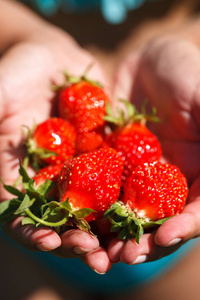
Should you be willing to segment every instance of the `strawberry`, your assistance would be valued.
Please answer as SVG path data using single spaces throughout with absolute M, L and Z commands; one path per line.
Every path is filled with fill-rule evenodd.
M 104 138 L 105 122 L 104 117 L 106 113 L 106 103 L 110 101 L 102 86 L 96 82 L 89 80 L 83 76 L 79 78 L 76 78 L 75 83 L 70 76 L 67 76 L 67 85 L 60 90 L 58 94 L 58 108 L 59 116 L 65 119 L 71 123 L 75 128 L 77 132 L 78 137 L 77 142 L 77 154 L 85 153 L 83 152 L 87 151 L 88 152 L 100 147 L 102 143 Z
M 139 238 L 143 234 L 144 228 L 152 227 L 161 224 L 170 217 L 181 213 L 186 203 L 188 192 L 188 188 L 186 178 L 176 166 L 168 163 L 164 164 L 157 162 L 145 163 L 136 167 L 132 174 L 127 180 L 124 187 L 124 194 L 120 202 L 114 204 L 109 211 L 105 213 L 114 225 L 115 230 L 119 230 L 122 223 L 124 227 L 121 233 L 121 237 L 124 238 L 131 236 L 136 236 L 136 241 L 139 242 Z M 120 222 L 115 222 L 116 218 L 119 218 L 120 214 Z
M 137 166 L 142 163 L 147 162 L 152 162 L 161 158 L 161 147 L 159 142 L 157 138 L 153 133 L 149 131 L 145 125 L 136 123 L 132 123 L 127 125 L 123 128 L 118 129 L 106 137 L 105 144 L 103 144 L 107 146 L 116 149 L 118 153 L 122 158 L 124 162 L 124 172 L 122 177 L 122 181 L 125 182 L 126 178 L 128 178 L 135 168 Z
M 64 165 L 64 163 L 60 163 L 62 164 L 49 165 L 45 167 L 40 169 L 35 175 L 33 178 L 35 182 L 35 185 L 38 186 L 43 183 L 48 179 L 54 182 L 56 182 L 62 169 Z
M 80 134 L 77 135 L 76 152 L 78 154 L 88 153 L 89 152 L 94 150 L 98 148 L 102 145 L 104 137 L 100 129 L 97 130 Z
M 57 184 L 56 184 L 60 173 L 64 165 L 64 163 L 60 163 L 62 164 L 49 165 L 43 168 L 42 168 L 37 172 L 33 178 L 35 183 L 35 186 L 38 187 L 42 184 L 48 179 L 55 183 L 55 184 L 50 193 L 48 194 L 56 199 L 58 199 L 58 191 Z
M 48 196 L 50 196 L 54 198 L 54 199 L 58 199 L 59 191 L 58 193 L 57 181 L 60 173 L 64 165 L 64 163 L 60 163 L 62 164 L 49 165 L 43 168 L 38 171 L 37 172 L 33 178 L 35 183 L 35 186 L 36 188 L 46 182 L 46 180 L 50 180 L 55 183 L 54 186 L 52 184 L 51 190 L 48 194 Z
M 63 169 L 61 165 L 57 165 L 49 166 L 40 170 L 33 178 L 30 178 L 24 167 L 20 164 L 19 173 L 22 178 L 22 191 L 14 187 L 3 184 L 5 189 L 17 197 L 0 203 L 0 222 L 7 222 L 18 216 L 23 216 L 22 222 L 23 226 L 28 224 L 43 225 L 55 228 L 57 232 L 64 231 L 72 226 L 76 226 L 81 229 L 92 234 L 88 222 L 96 220 L 103 217 L 104 212 L 119 198 L 121 177 L 123 166 L 123 162 L 115 150 L 106 148 L 107 149 L 101 149 L 69 159 L 65 163 Z M 60 194 L 60 201 L 56 198 L 52 198 L 51 192 L 54 192 L 55 182 Z M 58 179 L 57 178 L 60 169 L 62 169 Z
M 37 170 L 38 165 L 51 164 L 59 164 L 63 162 L 67 159 L 75 155 L 76 139 L 76 132 L 74 128 L 70 123 L 63 119 L 53 117 L 55 118 L 50 118 L 41 123 L 37 125 L 33 133 L 29 133 L 28 138 L 26 143 L 27 147 L 28 154 L 32 157 L 34 166 L 34 162 Z
M 135 111 L 129 115 L 128 120 L 120 120 L 119 125 L 116 129 L 107 136 L 103 145 L 116 149 L 119 155 L 121 156 L 124 163 L 124 170 L 122 178 L 122 182 L 125 182 L 126 178 L 128 178 L 137 165 L 147 162 L 152 162 L 160 159 L 162 151 L 161 146 L 157 138 L 146 126 L 146 120 L 150 119 L 154 121 L 154 117 L 152 115 L 138 114 L 135 109 L 129 102 L 128 107 Z M 118 120 L 114 121 L 118 124 Z
M 67 161 L 61 172 L 58 180 L 58 184 L 60 192 L 60 198 L 61 202 L 67 199 L 71 207 L 72 212 L 78 210 L 88 208 L 94 210 L 90 215 L 86 217 L 87 222 L 89 222 L 101 218 L 106 210 L 118 199 L 120 192 L 120 186 L 123 167 L 123 162 L 115 150 L 107 148 L 103 149 L 101 148 L 91 152 L 80 155 Z

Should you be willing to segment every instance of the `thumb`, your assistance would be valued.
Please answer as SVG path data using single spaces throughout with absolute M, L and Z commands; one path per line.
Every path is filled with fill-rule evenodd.
M 130 54 L 123 60 L 121 62 L 118 66 L 116 70 L 115 75 L 112 86 L 113 98 L 116 101 L 120 99 L 126 99 L 130 101 L 132 100 L 135 87 L 136 79 L 140 62 L 141 53 L 138 51 Z

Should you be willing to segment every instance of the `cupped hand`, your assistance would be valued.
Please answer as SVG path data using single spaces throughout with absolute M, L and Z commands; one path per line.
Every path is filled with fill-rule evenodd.
M 52 26 L 41 28 L 41 31 L 35 35 L 30 36 L 28 40 L 21 41 L 13 45 L 7 52 L 2 55 L 0 62 L 0 143 L 1 147 L 0 152 L 1 157 L 0 175 L 6 184 L 12 185 L 18 177 L 19 159 L 23 159 L 24 153 L 23 145 L 24 135 L 22 130 L 24 126 L 32 127 L 34 123 L 38 123 L 43 121 L 48 117 L 54 114 L 54 93 L 51 88 L 51 84 L 55 84 L 59 85 L 63 83 L 63 71 L 66 70 L 70 72 L 74 75 L 81 75 L 91 63 L 95 62 L 94 58 L 84 50 L 80 48 L 72 38 L 60 30 Z M 43 227 L 36 229 L 33 225 L 21 226 L 21 218 L 17 218 L 4 226 L 5 233 L 22 245 L 32 250 L 48 251 L 52 251 L 53 254 L 65 257 L 80 257 L 85 259 L 86 263 L 98 272 L 103 273 L 107 271 L 111 265 L 106 252 L 100 245 L 98 239 L 88 234 L 77 229 L 65 233 L 61 236 L 51 229 Z M 95 63 L 89 74 L 93 78 L 105 84 L 105 79 L 103 73 L 98 64 Z M 1 184 L 1 201 L 11 199 L 12 196 L 5 191 Z M 34 174 L 32 169 L 28 169 L 30 176 Z
M 133 264 L 157 259 L 173 252 L 187 241 L 200 236 L 200 156 L 199 158 L 200 147 L 200 52 L 198 47 L 188 40 L 180 39 L 177 37 L 161 37 L 152 41 L 146 46 L 136 52 L 129 55 L 121 64 L 118 69 L 114 84 L 114 93 L 117 98 L 126 98 L 135 104 L 138 110 L 146 98 L 150 107 L 156 107 L 157 113 L 161 120 L 161 123 L 153 123 L 149 124 L 149 128 L 159 137 L 163 151 L 163 156 L 162 160 L 177 165 L 186 176 L 190 188 L 187 204 L 181 214 L 168 220 L 154 232 L 150 234 L 144 234 L 141 239 L 139 246 L 133 239 L 126 242 L 116 239 L 111 241 L 108 251 L 110 259 L 114 262 L 121 261 L 128 264 Z

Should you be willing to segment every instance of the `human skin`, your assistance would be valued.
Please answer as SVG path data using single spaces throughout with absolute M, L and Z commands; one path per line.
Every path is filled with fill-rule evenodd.
M 62 84 L 64 79 L 62 73 L 65 69 L 74 75 L 81 75 L 92 62 L 96 62 L 88 75 L 103 83 L 106 82 L 103 72 L 96 61 L 94 57 L 80 47 L 71 36 L 56 27 L 50 25 L 40 19 L 29 11 L 20 6 L 16 5 L 10 1 L 0 1 L 0 11 L 4 17 L 4 21 L 0 18 L 6 32 L 3 36 L 1 45 L 0 78 L 0 143 L 1 147 L 0 152 L 0 158 L 1 162 L 0 171 L 0 175 L 6 184 L 13 184 L 18 177 L 19 159 L 23 159 L 24 153 L 23 145 L 24 137 L 22 130 L 24 125 L 31 127 L 34 123 L 39 123 L 54 114 L 54 104 L 53 100 L 55 95 L 51 88 L 51 84 Z M 107 252 L 101 247 L 97 238 L 79 230 L 72 230 L 60 236 L 53 230 L 48 228 L 43 227 L 37 229 L 33 226 L 21 226 L 21 218 L 17 218 L 3 227 L 5 233 L 20 244 L 29 249 L 40 251 L 51 251 L 55 255 L 62 256 L 66 258 L 75 257 L 79 257 L 87 263 L 91 268 L 100 273 L 106 273 L 111 266 L 110 260 L 108 259 Z M 14 15 L 18 29 L 12 38 L 14 26 L 10 28 L 6 22 Z M 13 197 L 5 191 L 1 185 L 1 202 Z M 34 175 L 33 169 L 28 168 L 30 176 Z M 22 24 L 27 23 L 27 27 Z M 34 33 L 37 28 L 37 34 Z
M 78 230 L 73 230 L 65 233 L 60 237 L 52 229 L 42 228 L 36 230 L 34 226 L 21 226 L 19 217 L 8 225 L 4 227 L 4 231 L 12 238 L 24 246 L 32 250 L 49 251 L 53 254 L 65 257 L 81 257 L 91 268 L 99 273 L 106 273 L 114 262 L 120 261 L 130 264 L 157 259 L 174 251 L 185 241 L 199 235 L 198 197 L 199 193 L 197 156 L 198 148 L 196 141 L 198 141 L 198 96 L 199 50 L 197 46 L 198 39 L 189 41 L 190 34 L 181 33 L 176 36 L 156 39 L 145 47 L 131 54 L 121 65 L 118 70 L 115 82 L 114 93 L 116 97 L 124 97 L 135 103 L 139 108 L 144 98 L 148 98 L 151 104 L 157 107 L 158 114 L 164 122 L 160 126 L 149 127 L 159 136 L 163 149 L 164 159 L 178 165 L 187 176 L 190 186 L 190 194 L 186 208 L 182 214 L 168 221 L 152 234 L 146 234 L 141 238 L 139 247 L 134 240 L 125 242 L 111 239 L 108 251 L 101 247 L 98 239 Z M 0 45 L 2 56 L 0 64 L 0 109 L 1 125 L 0 129 L 1 157 L 1 176 L 7 184 L 12 184 L 18 176 L 18 159 L 23 157 L 23 135 L 21 131 L 21 125 L 32 126 L 33 121 L 40 122 L 53 113 L 52 108 L 54 94 L 50 87 L 51 82 L 61 84 L 63 80 L 62 69 L 68 69 L 71 73 L 79 75 L 94 59 L 89 53 L 79 47 L 73 39 L 66 33 L 42 21 L 28 12 L 29 26 L 17 31 L 17 39 L 14 24 L 11 28 L 5 24 L 10 19 L 6 17 L 6 1 L 0 1 L 0 5 L 4 5 L 4 11 L 0 9 L 4 17 L 1 21 L 10 32 L 4 32 L 3 41 Z M 99 66 L 95 64 L 89 75 L 102 82 L 107 82 Z M 11 196 L 1 190 L 2 201 L 7 199 Z M 23 14 L 19 19 L 18 25 L 26 20 Z M 192 30 L 192 36 L 197 37 L 196 30 Z M 190 152 L 192 159 L 186 161 Z M 29 173 L 34 174 L 30 168 Z
M 193 39 L 185 38 L 182 34 L 176 35 L 156 38 L 140 50 L 129 55 L 121 64 L 118 70 L 114 86 L 114 94 L 127 99 L 134 103 L 139 110 L 144 99 L 148 99 L 149 106 L 153 106 L 157 108 L 157 113 L 161 120 L 161 123 L 150 123 L 149 128 L 159 137 L 163 151 L 163 160 L 177 165 L 186 176 L 190 188 L 187 204 L 181 214 L 170 219 L 163 224 L 154 232 L 150 234 L 144 234 L 140 240 L 139 246 L 134 239 L 127 241 L 112 240 L 107 251 L 112 262 L 116 262 L 121 261 L 128 264 L 135 264 L 158 259 L 175 251 L 183 244 L 187 241 L 200 236 L 200 161 L 199 157 L 200 143 L 200 91 L 199 87 L 200 81 L 200 53 L 198 45 L 198 39 Z

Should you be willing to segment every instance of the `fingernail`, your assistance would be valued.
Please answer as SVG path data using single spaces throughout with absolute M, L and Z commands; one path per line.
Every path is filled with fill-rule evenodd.
M 147 255 L 141 255 L 137 257 L 136 260 L 129 264 L 131 265 L 143 263 L 147 261 Z
M 44 243 L 39 243 L 41 244 L 37 244 L 35 245 L 38 250 L 43 251 L 50 251 L 55 249 L 55 247 L 48 245 Z
M 94 271 L 95 272 L 100 275 L 103 275 L 107 273 L 100 272 L 95 269 L 93 269 Z
M 82 255 L 87 253 L 91 251 L 91 249 L 87 249 L 77 246 L 76 247 L 75 246 L 73 250 L 75 254 Z
M 167 246 L 165 247 L 172 246 L 178 244 L 181 240 L 181 238 L 176 238 L 174 239 L 164 246 Z

